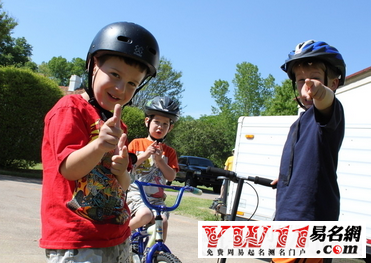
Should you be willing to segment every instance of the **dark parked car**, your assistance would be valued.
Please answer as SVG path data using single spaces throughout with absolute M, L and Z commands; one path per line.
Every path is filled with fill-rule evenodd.
M 175 181 L 183 182 L 187 185 L 190 185 L 196 187 L 200 185 L 208 187 L 212 187 L 215 193 L 219 193 L 221 187 L 222 181 L 215 176 L 206 172 L 207 166 L 215 167 L 212 161 L 206 158 L 199 157 L 193 156 L 180 156 L 178 160 L 179 167 L 179 171 L 177 174 Z

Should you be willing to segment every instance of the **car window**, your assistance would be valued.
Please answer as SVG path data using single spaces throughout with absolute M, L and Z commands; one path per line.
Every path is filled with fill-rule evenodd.
M 189 165 L 199 165 L 199 161 L 198 163 L 199 160 L 195 158 L 189 158 Z
M 205 167 L 209 166 L 213 166 L 212 162 L 210 160 L 206 160 L 202 159 L 200 161 L 200 166 L 205 166 Z
M 207 167 L 208 166 L 213 166 L 213 164 L 210 160 L 204 159 L 193 158 L 189 158 L 189 164 L 191 165 Z
M 186 159 L 184 158 L 180 158 L 178 161 L 179 164 L 186 164 Z

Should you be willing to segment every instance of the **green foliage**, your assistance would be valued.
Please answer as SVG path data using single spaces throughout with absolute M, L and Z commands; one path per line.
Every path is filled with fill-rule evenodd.
M 236 108 L 236 104 L 232 103 L 232 99 L 227 97 L 227 95 L 229 92 L 229 84 L 225 81 L 219 80 L 214 82 L 214 86 L 210 88 L 211 95 L 216 101 L 218 108 L 213 107 L 212 110 L 214 114 L 218 114 L 215 117 L 216 122 L 218 122 L 218 126 L 225 127 L 222 131 L 224 139 L 227 143 L 227 147 L 223 149 L 219 149 L 221 152 L 222 159 L 216 162 L 224 164 L 225 159 L 229 156 L 231 151 L 234 147 L 237 130 L 238 119 L 239 117 L 238 112 L 239 112 Z
M 261 114 L 266 116 L 289 115 L 296 115 L 298 110 L 298 105 L 295 99 L 295 93 L 294 93 L 291 80 L 287 79 L 283 81 L 281 86 L 277 85 L 275 87 L 274 94 L 271 99 L 267 101 L 266 106 L 266 110 Z
M 185 194 L 183 197 L 181 202 L 179 206 L 173 213 L 193 218 L 204 221 L 219 221 L 215 214 L 214 210 L 209 209 L 209 207 L 212 202 L 211 200 L 192 196 Z M 168 194 L 165 202 L 167 206 L 172 206 L 175 202 L 176 196 Z
M 148 131 L 146 126 L 145 125 L 144 120 L 145 116 L 143 111 L 135 107 L 130 106 L 126 106 L 122 112 L 122 118 L 123 122 L 127 125 L 128 129 L 128 140 L 130 143 L 133 139 L 138 138 L 143 138 L 148 136 Z
M 267 79 L 262 78 L 259 72 L 258 67 L 250 63 L 244 62 L 240 64 L 237 64 L 237 72 L 233 81 L 236 88 L 234 96 L 235 100 L 235 108 L 240 116 L 259 116 L 262 110 L 264 110 L 265 101 L 270 97 L 273 91 L 274 87 L 274 79 L 270 74 Z
M 225 130 L 225 126 L 220 125 L 220 122 L 217 116 L 204 116 L 196 120 L 189 116 L 187 117 L 183 117 L 176 123 L 174 128 L 168 136 L 166 142 L 176 150 L 178 155 L 189 155 L 209 158 L 219 167 L 224 167 L 224 163 L 230 152 L 230 147 L 229 140 L 225 137 L 226 135 L 223 131 Z
M 32 54 L 32 46 L 28 44 L 24 37 L 18 38 L 12 38 L 11 35 L 14 28 L 18 25 L 14 18 L 10 17 L 3 9 L 2 3 L 0 1 L 0 66 L 8 66 L 23 67 L 29 61 Z
M 47 78 L 41 76 L 27 69 L 19 69 L 12 67 L 4 67 L 0 69 L 0 118 L 1 122 L 0 131 L 0 144 L 2 148 L 0 152 L 0 167 L 14 167 L 19 168 L 31 166 L 41 162 L 41 145 L 43 133 L 43 123 L 45 115 L 62 95 L 62 92 L 56 84 Z
M 45 76 L 51 79 L 61 86 L 68 86 L 70 79 L 72 75 L 76 75 L 82 78 L 82 87 L 87 86 L 87 73 L 85 69 L 85 60 L 78 58 L 73 58 L 70 63 L 68 60 L 60 56 L 58 57 L 53 57 L 50 61 L 46 62 L 42 62 L 39 66 L 39 72 Z
M 71 76 L 70 72 L 71 70 L 71 66 L 66 59 L 60 56 L 58 57 L 53 57 L 47 64 L 51 72 L 53 77 L 56 79 L 58 84 L 62 86 L 66 86 L 69 84 L 69 80 Z
M 214 86 L 210 87 L 210 91 L 212 98 L 214 98 L 216 103 L 218 106 L 218 108 L 214 107 L 212 107 L 212 111 L 214 114 L 225 113 L 231 113 L 232 110 L 231 105 L 232 99 L 227 97 L 227 93 L 229 92 L 229 84 L 227 81 L 219 80 L 214 82 Z
M 136 94 L 132 101 L 132 105 L 141 109 L 144 109 L 144 105 L 148 102 L 147 101 L 157 96 L 162 96 L 166 95 L 172 98 L 176 99 L 180 102 L 182 95 L 183 90 L 183 85 L 180 80 L 182 76 L 182 72 L 178 72 L 173 69 L 171 62 L 167 60 L 163 57 L 161 57 L 158 71 L 156 77 L 149 82 L 145 87 Z
M 71 65 L 71 69 L 70 76 L 72 75 L 76 75 L 80 77 L 81 77 L 82 81 L 81 87 L 86 87 L 87 85 L 88 79 L 88 73 L 86 69 L 86 63 L 84 59 L 78 58 L 73 58 L 70 63 Z

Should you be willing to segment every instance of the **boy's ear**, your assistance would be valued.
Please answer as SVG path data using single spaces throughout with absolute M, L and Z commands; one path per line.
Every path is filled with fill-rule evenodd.
M 98 61 L 96 57 L 93 57 L 94 62 L 93 65 L 93 75 L 97 72 L 98 68 Z
M 149 121 L 149 117 L 145 117 L 144 123 L 145 121 L 145 126 L 148 127 Z
M 331 86 L 329 86 L 330 89 L 334 91 L 338 88 L 339 84 L 339 81 L 341 81 L 337 78 L 333 78 L 335 79 L 332 79 L 330 83 L 331 83 Z
M 173 129 L 174 125 L 175 124 L 171 124 L 168 131 L 169 132 Z

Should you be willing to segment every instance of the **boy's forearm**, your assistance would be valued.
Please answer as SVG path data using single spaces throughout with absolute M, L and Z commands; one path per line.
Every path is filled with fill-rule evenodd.
M 172 168 L 161 158 L 163 160 L 161 160 L 156 163 L 158 168 L 160 169 L 164 176 L 168 181 L 173 181 L 175 179 L 176 175 L 176 171 Z
M 335 97 L 334 92 L 330 89 L 326 87 L 324 90 L 323 95 L 319 98 L 314 100 L 313 102 L 316 108 L 321 112 L 325 114 L 329 113 L 331 111 L 331 107 L 333 103 Z
M 71 153 L 61 164 L 60 169 L 60 173 L 68 180 L 74 181 L 80 179 L 89 173 L 99 162 L 102 158 L 105 153 L 99 150 L 93 141 L 82 148 Z
M 136 166 L 138 166 L 142 164 L 143 162 L 149 158 L 146 153 L 147 152 L 144 152 L 137 156 Z
M 125 171 L 123 175 L 119 176 L 116 176 L 117 179 L 119 183 L 124 190 L 125 192 L 128 189 L 131 181 L 130 175 L 129 175 L 128 171 Z

